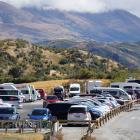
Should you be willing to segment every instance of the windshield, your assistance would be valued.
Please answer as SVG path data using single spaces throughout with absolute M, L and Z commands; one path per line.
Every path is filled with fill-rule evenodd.
M 15 112 L 14 108 L 0 108 L 0 114 L 13 114 Z
M 77 87 L 74 87 L 70 88 L 70 91 L 79 91 L 79 88 Z
M 48 114 L 46 110 L 34 110 L 32 113 L 32 115 L 37 116 L 43 116 L 47 114 Z

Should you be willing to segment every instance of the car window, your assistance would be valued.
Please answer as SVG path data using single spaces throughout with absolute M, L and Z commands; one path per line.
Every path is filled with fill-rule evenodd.
M 57 100 L 58 99 L 57 96 L 47 96 L 47 100 Z
M 70 91 L 79 91 L 79 88 L 77 87 L 74 87 L 70 88 Z
M 0 108 L 0 114 L 13 114 L 15 111 L 13 108 Z
M 18 91 L 16 90 L 0 90 L 0 95 L 18 95 Z
M 0 96 L 0 98 L 4 101 L 19 101 L 19 98 L 14 96 Z
M 94 90 L 90 90 L 90 94 L 101 94 L 102 92 L 103 91 L 96 89 L 92 89 Z
M 69 113 L 83 113 L 87 111 L 86 108 L 80 107 L 72 107 L 71 109 L 70 107 Z
M 29 91 L 27 90 L 22 90 L 20 91 L 24 94 L 29 94 Z
M 47 110 L 34 110 L 32 113 L 32 115 L 39 116 L 43 115 L 48 114 Z

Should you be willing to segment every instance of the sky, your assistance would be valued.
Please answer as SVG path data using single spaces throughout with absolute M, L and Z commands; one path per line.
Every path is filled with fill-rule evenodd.
M 27 7 L 34 6 L 38 8 L 55 9 L 70 11 L 83 12 L 98 13 L 107 11 L 117 9 L 121 9 L 126 10 L 140 17 L 140 0 L 0 0 L 11 4 L 19 8 L 23 7 Z

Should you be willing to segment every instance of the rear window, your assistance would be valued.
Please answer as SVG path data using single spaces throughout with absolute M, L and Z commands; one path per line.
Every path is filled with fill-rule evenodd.
M 57 96 L 47 96 L 47 100 L 57 100 L 58 99 Z
M 0 90 L 0 95 L 18 95 L 18 91 L 16 90 Z
M 19 98 L 14 96 L 0 96 L 0 100 L 1 99 L 4 101 L 19 101 Z
M 15 112 L 14 108 L 0 108 L 0 114 L 13 114 Z
M 47 110 L 34 110 L 32 113 L 32 115 L 38 116 L 42 116 L 43 115 L 48 114 Z
M 119 88 L 119 85 L 111 85 L 112 88 Z
M 80 107 L 72 107 L 71 109 L 70 107 L 69 113 L 85 113 L 87 111 L 86 108 Z

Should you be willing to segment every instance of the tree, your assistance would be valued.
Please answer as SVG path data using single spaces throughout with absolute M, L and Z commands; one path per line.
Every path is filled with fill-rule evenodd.
M 21 76 L 23 72 L 22 68 L 19 66 L 14 66 L 16 67 L 13 67 L 9 70 L 8 74 L 12 76 L 14 77 L 12 78 L 17 78 Z

